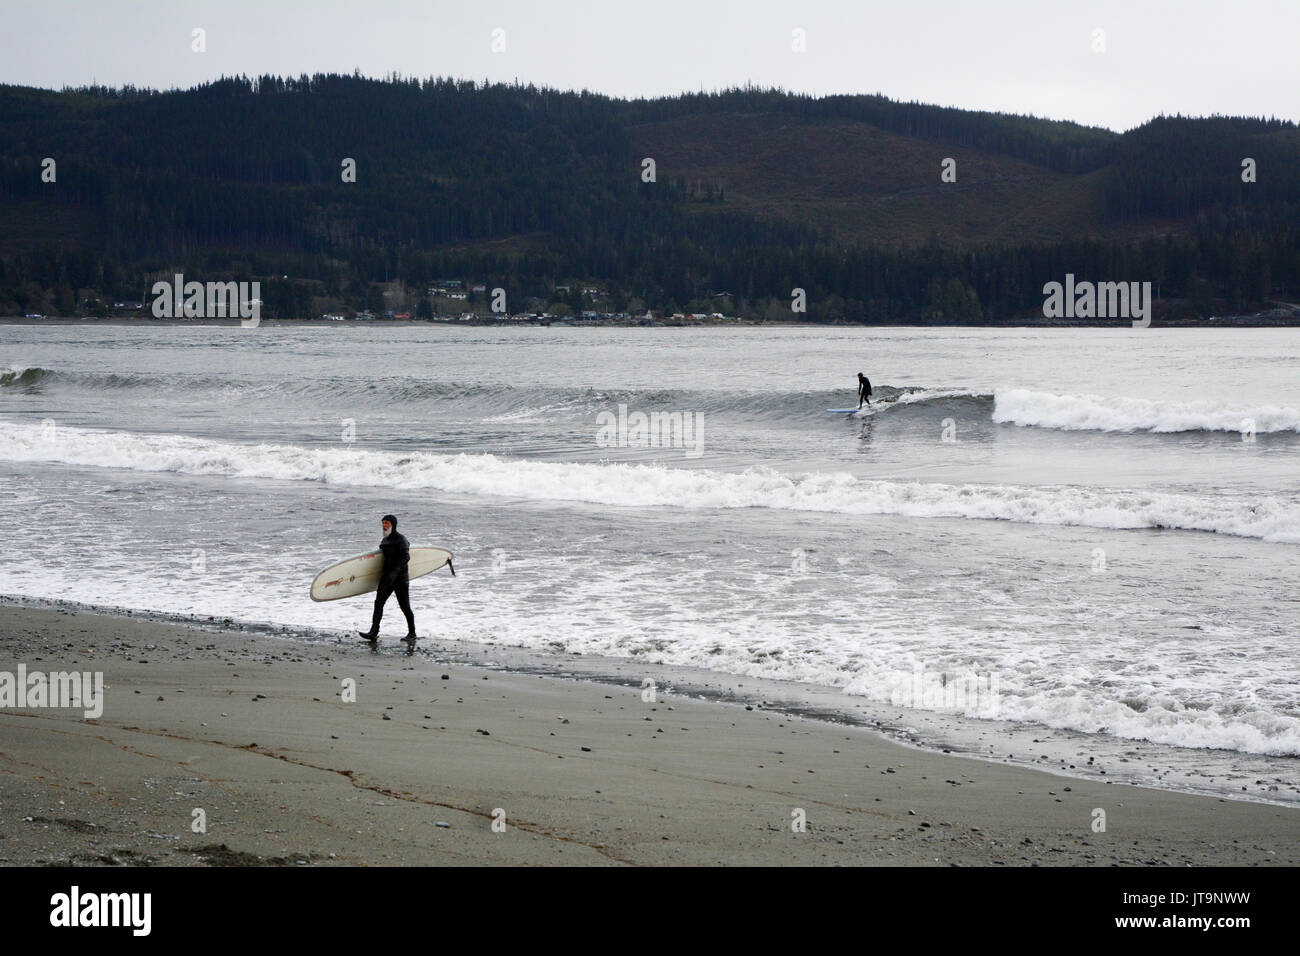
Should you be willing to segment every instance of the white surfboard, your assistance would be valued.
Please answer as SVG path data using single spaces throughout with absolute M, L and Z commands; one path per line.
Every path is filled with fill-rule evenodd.
M 855 414 L 861 409 L 855 408 L 849 408 L 847 409 L 827 409 L 827 413 L 850 414 Z
M 342 561 L 327 568 L 318 574 L 312 584 L 310 594 L 313 601 L 321 602 L 339 599 L 376 591 L 383 568 L 383 557 L 381 551 L 374 551 Z M 412 547 L 410 551 L 408 575 L 411 580 L 427 575 L 447 565 L 455 574 L 450 551 L 438 548 Z

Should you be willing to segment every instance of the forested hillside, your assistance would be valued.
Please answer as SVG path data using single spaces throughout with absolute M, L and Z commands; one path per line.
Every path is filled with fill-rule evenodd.
M 1068 123 L 895 102 L 876 96 L 811 97 L 755 88 L 630 102 L 584 93 L 456 81 L 320 76 L 225 79 L 182 92 L 95 88 L 58 92 L 0 86 L 0 313 L 102 314 L 117 300 L 142 300 L 152 279 L 179 271 L 194 279 L 261 279 L 268 315 L 308 317 L 326 308 L 383 308 L 383 291 L 406 290 L 426 315 L 425 288 L 443 278 L 507 289 L 511 309 L 589 306 L 575 287 L 598 287 L 604 307 L 708 311 L 721 291 L 733 313 L 788 318 L 792 288 L 806 289 L 810 321 L 980 322 L 1036 313 L 1044 284 L 1072 271 L 1079 279 L 1153 281 L 1170 315 L 1205 315 L 1300 298 L 1300 130 L 1291 122 L 1235 118 L 1160 118 L 1123 135 Z M 1242 182 L 1242 161 L 1254 159 L 1256 182 Z M 941 182 L 942 163 L 954 160 L 955 182 Z M 344 159 L 355 160 L 355 183 L 341 177 Z M 642 181 L 645 158 L 655 160 L 655 182 Z M 54 182 L 42 179 L 46 157 L 56 161 Z

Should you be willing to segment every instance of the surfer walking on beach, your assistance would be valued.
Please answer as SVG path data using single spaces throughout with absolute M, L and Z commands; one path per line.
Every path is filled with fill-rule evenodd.
M 860 410 L 864 401 L 867 405 L 871 404 L 869 398 L 872 393 L 872 389 L 869 380 L 865 377 L 863 373 L 859 372 L 857 376 L 858 380 L 859 408 Z
M 389 513 L 381 519 L 383 537 L 378 549 L 383 553 L 383 567 L 376 595 L 371 628 L 369 632 L 358 632 L 362 638 L 372 642 L 377 641 L 384 606 L 388 598 L 395 593 L 400 608 L 408 623 L 408 634 L 403 640 L 413 646 L 416 640 L 414 617 L 409 601 L 409 580 L 408 569 L 410 549 L 408 540 L 397 531 L 397 518 Z

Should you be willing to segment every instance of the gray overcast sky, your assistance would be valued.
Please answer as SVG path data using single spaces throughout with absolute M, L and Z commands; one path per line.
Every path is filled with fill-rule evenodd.
M 1 0 L 0 82 L 49 88 L 94 83 L 181 88 L 226 74 L 353 72 L 530 82 L 566 89 L 585 88 L 616 96 L 651 96 L 753 83 L 815 93 L 882 93 L 896 99 L 1038 115 L 1125 130 L 1161 113 L 1261 115 L 1300 120 L 1300 0 L 801 0 L 795 3 L 772 0 L 533 0 L 123 0 Z M 206 30 L 206 52 L 191 51 L 195 27 Z M 806 53 L 792 51 L 794 29 L 806 30 Z M 505 51 L 493 52 L 493 30 L 504 30 Z M 1104 30 L 1104 52 L 1094 52 L 1095 30 Z

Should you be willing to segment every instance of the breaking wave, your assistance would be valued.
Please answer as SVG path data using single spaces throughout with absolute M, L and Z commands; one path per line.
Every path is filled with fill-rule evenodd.
M 1080 395 L 1063 395 L 1020 389 L 1012 389 L 995 393 L 993 416 L 994 422 L 1068 430 L 1093 430 L 1109 432 L 1144 431 L 1158 433 L 1200 431 L 1211 432 L 1300 433 L 1300 410 L 1287 406 L 1233 404 L 1207 400 L 1186 402 Z
M 788 474 L 757 467 L 740 473 L 650 465 L 546 462 L 485 454 L 445 454 L 354 449 L 349 446 L 247 445 L 185 436 L 0 422 L 0 460 L 49 461 L 72 465 L 248 479 L 311 481 L 343 486 L 386 487 L 537 500 L 568 501 L 623 507 L 698 508 L 702 509 L 761 508 L 860 515 L 897 515 L 920 518 L 947 517 L 1120 529 L 1168 529 L 1211 532 L 1285 543 L 1300 543 L 1300 500 L 1293 497 L 1181 494 L 1065 486 L 963 485 L 862 479 L 843 473 Z

